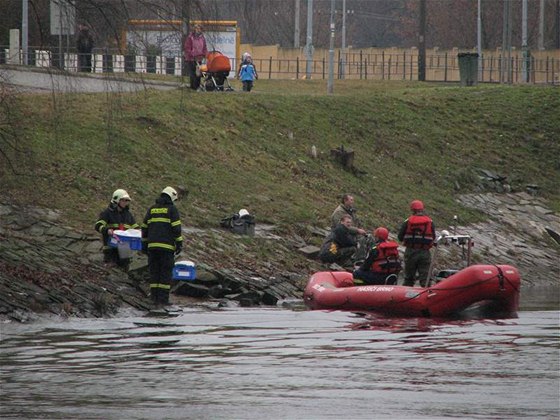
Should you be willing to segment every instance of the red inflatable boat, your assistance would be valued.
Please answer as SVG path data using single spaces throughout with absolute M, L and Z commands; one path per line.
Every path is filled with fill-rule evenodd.
M 304 293 L 304 300 L 307 306 L 313 309 L 347 310 L 373 312 L 388 315 L 419 317 L 457 317 L 465 310 L 475 308 L 484 309 L 484 313 L 504 317 L 517 317 L 520 283 L 520 277 L 516 268 L 508 265 L 472 265 L 427 288 L 392 285 L 370 285 L 354 286 L 352 274 L 348 272 L 317 272 L 310 278 Z

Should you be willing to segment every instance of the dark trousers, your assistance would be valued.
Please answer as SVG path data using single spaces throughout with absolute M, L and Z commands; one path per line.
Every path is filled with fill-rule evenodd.
M 390 278 L 388 274 L 382 273 L 378 273 L 364 270 L 360 269 L 356 269 L 353 273 L 354 280 L 355 279 L 363 280 L 364 284 L 371 285 L 380 285 L 389 284 L 394 285 L 397 281 L 396 275 L 392 275 Z
M 185 62 L 187 74 L 189 76 L 190 82 L 190 88 L 194 90 L 196 90 L 200 87 L 201 77 L 196 74 L 197 63 L 197 61 L 187 61 Z
M 250 92 L 253 86 L 253 81 L 243 81 L 242 83 L 243 87 L 243 91 L 245 91 Z
M 169 294 L 171 286 L 172 275 L 174 264 L 174 253 L 171 251 L 156 249 L 152 250 L 148 249 L 148 263 L 151 281 L 150 282 L 150 288 L 151 298 L 154 303 L 161 304 L 169 304 Z
M 409 247 L 405 249 L 404 260 L 404 266 L 405 275 L 404 286 L 414 286 L 416 279 L 416 273 L 418 273 L 418 279 L 421 287 L 425 287 L 428 278 L 430 274 L 429 269 L 431 262 L 431 257 L 430 250 L 426 249 L 414 249 Z
M 131 260 L 130 258 L 126 258 L 122 259 L 119 257 L 118 248 L 108 248 L 103 251 L 104 255 L 104 262 L 109 263 L 114 263 L 124 271 L 127 272 L 129 268 Z
M 92 68 L 92 56 L 91 52 L 87 53 L 83 52 L 82 53 L 78 53 L 78 63 L 79 71 L 82 72 L 91 72 Z
M 351 259 L 356 251 L 356 247 L 347 247 L 343 248 L 338 248 L 336 254 L 329 252 L 321 253 L 318 258 L 324 263 L 335 263 L 341 265 L 343 265 L 347 263 L 351 263 Z

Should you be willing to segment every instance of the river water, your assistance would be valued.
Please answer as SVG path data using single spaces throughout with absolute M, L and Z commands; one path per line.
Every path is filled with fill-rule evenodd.
M 310 311 L 291 308 L 186 309 L 175 317 L 145 317 L 137 313 L 111 319 L 49 319 L 30 324 L 4 323 L 0 325 L 0 418 L 113 419 L 435 419 L 445 418 L 554 419 L 560 418 L 560 329 L 558 289 L 522 292 L 521 310 L 517 319 L 476 319 L 444 322 L 427 319 L 388 319 L 343 312 Z

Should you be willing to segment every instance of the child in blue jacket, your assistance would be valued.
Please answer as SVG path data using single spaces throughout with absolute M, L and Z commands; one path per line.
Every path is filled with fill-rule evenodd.
M 243 91 L 250 92 L 253 86 L 254 80 L 258 79 L 258 75 L 254 66 L 252 62 L 252 57 L 246 52 L 243 56 L 244 59 L 240 67 L 238 74 L 238 78 L 242 81 L 243 87 Z

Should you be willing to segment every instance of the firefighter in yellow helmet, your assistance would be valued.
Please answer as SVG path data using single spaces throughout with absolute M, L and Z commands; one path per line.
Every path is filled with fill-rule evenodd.
M 148 210 L 141 226 L 142 232 L 142 248 L 148 255 L 148 263 L 150 274 L 150 292 L 153 303 L 160 305 L 169 305 L 169 295 L 174 264 L 174 256 L 181 252 L 183 242 L 180 217 L 178 210 L 174 203 L 179 199 L 177 190 L 171 187 L 165 187 L 154 204 Z
M 130 262 L 130 258 L 120 259 L 117 247 L 110 247 L 108 243 L 113 234 L 114 230 L 138 229 L 139 225 L 136 223 L 135 219 L 130 210 L 130 206 L 131 198 L 125 189 L 116 189 L 113 193 L 109 204 L 107 208 L 101 212 L 95 225 L 95 230 L 101 234 L 103 244 L 104 262 L 111 264 L 115 264 L 127 272 Z

